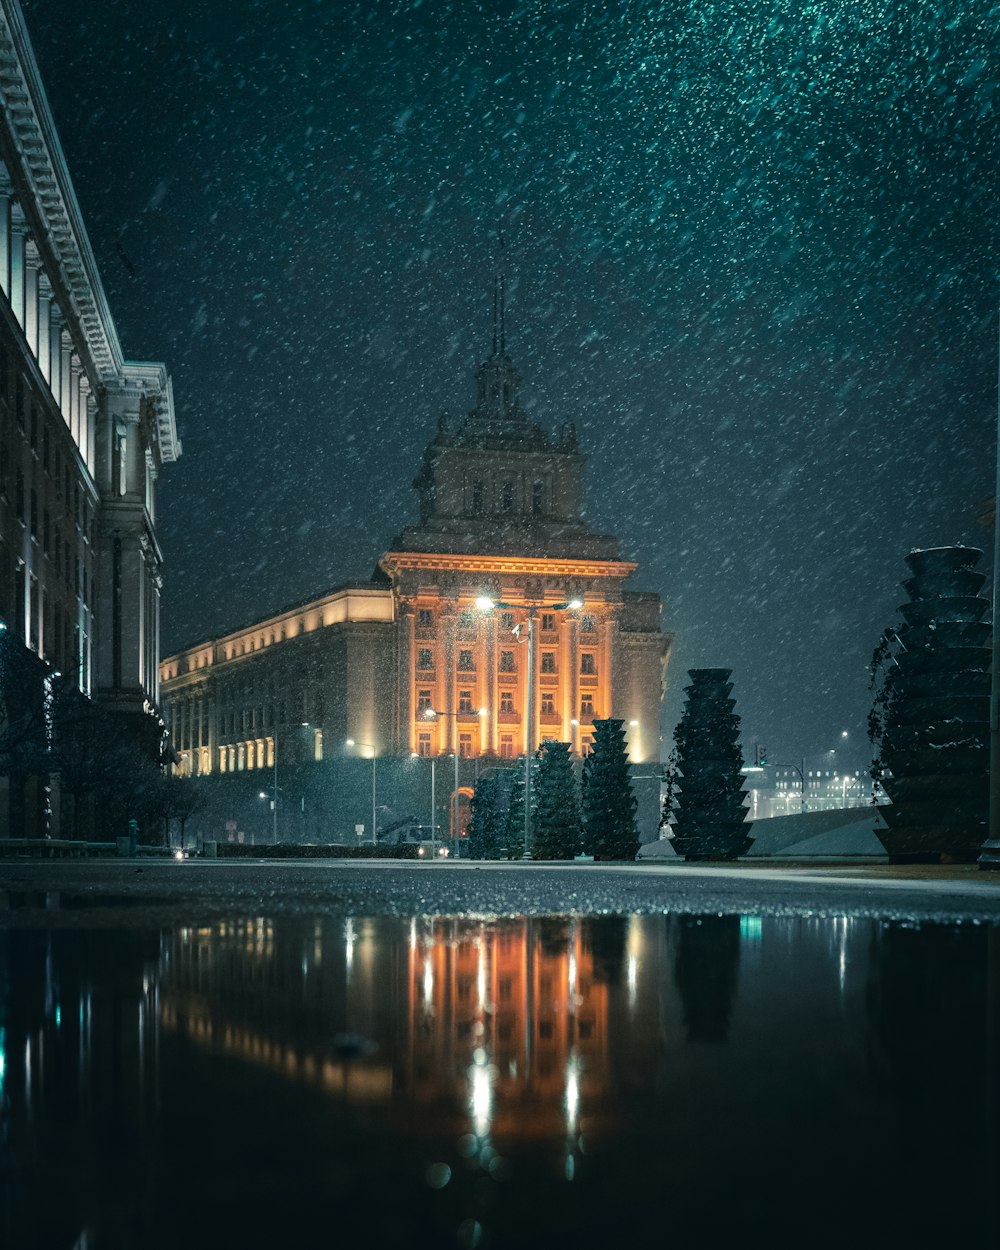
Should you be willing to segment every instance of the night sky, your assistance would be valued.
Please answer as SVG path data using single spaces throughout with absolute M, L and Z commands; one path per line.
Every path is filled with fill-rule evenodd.
M 992 488 L 996 406 L 999 6 L 979 0 L 728 0 L 351 3 L 343 0 L 23 0 L 37 57 L 127 357 L 165 360 L 173 376 L 183 457 L 161 475 L 159 526 L 165 551 L 164 647 L 168 650 L 370 572 L 396 531 L 417 513 L 411 482 L 439 414 L 472 406 L 474 364 L 488 354 L 497 223 L 504 221 L 511 283 L 508 338 L 530 414 L 546 426 L 573 419 L 590 458 L 586 516 L 641 564 L 634 585 L 663 595 L 665 629 L 677 632 L 663 732 L 666 755 L 689 666 L 732 666 L 748 755 L 759 740 L 778 761 L 852 742 L 843 762 L 866 763 L 867 660 L 903 595 L 904 555 L 913 547 L 992 541 L 976 518 Z

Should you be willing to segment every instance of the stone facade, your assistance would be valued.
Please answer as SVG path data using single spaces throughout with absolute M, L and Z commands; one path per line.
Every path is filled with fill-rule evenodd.
M 125 360 L 16 0 L 0 0 L 0 618 L 10 671 L 25 671 L 20 649 L 36 657 L 39 683 L 57 672 L 91 699 L 126 716 L 133 730 L 155 749 L 161 733 L 158 712 L 159 599 L 162 561 L 155 530 L 155 487 L 161 466 L 179 456 L 170 379 L 163 364 Z M 8 770 L 0 797 L 0 832 L 38 833 L 38 801 L 11 792 L 36 785 L 38 778 L 12 779 Z M 8 680 L 0 719 L 9 725 L 16 693 Z

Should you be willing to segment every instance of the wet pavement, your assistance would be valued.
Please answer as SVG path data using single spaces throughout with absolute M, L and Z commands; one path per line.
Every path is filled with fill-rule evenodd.
M 972 870 L 634 868 L 601 866 L 16 862 L 0 864 L 0 1246 L 14 1250 L 125 1250 L 167 1247 L 362 1247 L 819 1246 L 996 1246 L 1000 1152 L 1000 881 Z
M 579 915 L 754 912 L 763 915 L 811 915 L 1000 922 L 1000 873 L 983 871 L 972 865 L 945 867 L 891 867 L 885 864 L 791 865 L 582 864 L 566 865 L 455 861 L 430 864 L 368 861 L 221 861 L 145 859 L 116 861 L 0 861 L 0 922 L 87 925 L 106 922 L 109 909 L 119 910 L 121 921 L 185 919 L 227 915 L 253 905 L 286 915 L 329 906 L 381 916 L 414 914 L 502 916 L 572 913 Z

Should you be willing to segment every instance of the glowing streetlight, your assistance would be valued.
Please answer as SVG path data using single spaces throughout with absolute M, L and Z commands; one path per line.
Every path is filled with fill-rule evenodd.
M 583 600 L 577 597 L 555 604 L 544 603 L 516 604 L 482 595 L 476 599 L 476 606 L 483 612 L 495 609 L 520 609 L 526 613 L 528 626 L 527 635 L 527 673 L 526 740 L 524 782 L 524 859 L 531 859 L 531 758 L 533 754 L 535 689 L 536 679 L 534 664 L 535 638 L 535 619 L 539 610 L 547 613 L 561 611 L 576 611 L 584 607 Z
M 346 747 L 357 747 L 370 750 L 372 763 L 371 794 L 372 826 L 372 844 L 377 845 L 376 826 L 376 770 L 377 750 L 375 746 L 369 743 L 357 742 L 351 737 L 345 740 Z

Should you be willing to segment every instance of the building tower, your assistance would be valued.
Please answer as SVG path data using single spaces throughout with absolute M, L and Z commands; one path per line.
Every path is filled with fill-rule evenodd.
M 492 351 L 476 370 L 476 404 L 460 424 L 443 415 L 414 484 L 420 499 L 420 522 L 399 535 L 379 564 L 391 581 L 399 619 L 397 670 L 399 748 L 425 755 L 452 753 L 510 758 L 534 750 L 545 737 L 570 742 L 576 754 L 587 751 L 593 719 L 619 715 L 628 723 L 630 756 L 637 763 L 659 758 L 658 719 L 668 642 L 661 632 L 659 596 L 624 589 L 636 564 L 620 559 L 616 538 L 592 531 L 581 514 L 584 461 L 572 422 L 563 422 L 553 436 L 531 421 L 520 403 L 521 378 L 506 348 L 505 275 L 496 275 Z M 537 697 L 529 725 L 526 632 L 529 611 L 535 617 L 537 636 L 533 681 Z M 510 605 L 498 612 L 483 613 L 476 604 L 483 595 Z M 556 606 L 578 598 L 585 603 L 579 612 L 560 611 Z M 428 706 L 446 713 L 430 724 L 424 714 Z

